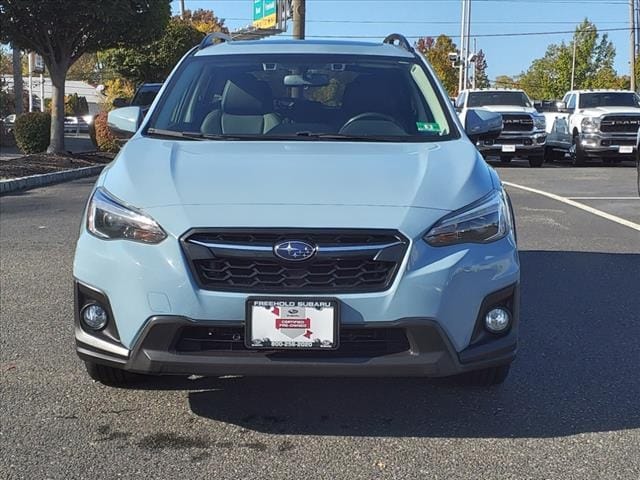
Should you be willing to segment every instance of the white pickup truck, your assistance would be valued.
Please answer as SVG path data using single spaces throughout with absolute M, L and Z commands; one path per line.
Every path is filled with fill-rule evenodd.
M 591 159 L 600 159 L 610 162 L 618 162 L 624 159 L 632 159 L 636 148 L 636 136 L 640 127 L 640 99 L 634 91 L 609 90 L 575 90 L 567 93 L 557 105 L 557 112 L 544 112 L 548 132 L 545 150 L 545 161 L 561 160 L 568 152 L 574 165 L 582 165 Z
M 540 167 L 544 162 L 544 147 L 547 134 L 545 130 L 545 117 L 537 112 L 529 98 L 524 91 L 515 89 L 468 89 L 461 92 L 455 102 L 455 107 L 463 124 L 464 124 L 468 109 L 481 108 L 502 114 L 503 120 L 503 131 L 497 139 L 486 139 L 477 142 L 476 146 L 485 158 L 489 156 L 499 156 L 501 163 L 509 163 L 514 156 L 527 158 L 531 167 Z

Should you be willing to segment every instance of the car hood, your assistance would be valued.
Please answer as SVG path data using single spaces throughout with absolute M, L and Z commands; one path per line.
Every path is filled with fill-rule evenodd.
M 512 106 L 506 105 L 492 105 L 490 106 L 477 107 L 487 110 L 498 113 L 526 113 L 535 114 L 539 113 L 534 108 L 530 107 Z
M 489 169 L 470 142 L 463 140 L 434 143 L 381 143 L 310 141 L 178 141 L 138 137 L 127 143 L 115 161 L 110 165 L 102 182 L 106 189 L 125 202 L 142 209 L 168 206 L 209 205 L 308 205 L 418 207 L 450 211 L 466 205 L 485 195 L 494 187 Z
M 602 107 L 598 107 L 585 109 L 581 109 L 579 112 L 583 115 L 588 116 L 601 116 L 607 114 L 640 114 L 640 108 L 631 107 L 609 106 L 604 106 Z

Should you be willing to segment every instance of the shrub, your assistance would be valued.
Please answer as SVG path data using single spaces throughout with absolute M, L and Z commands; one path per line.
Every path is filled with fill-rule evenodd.
M 16 119 L 14 133 L 18 148 L 25 154 L 37 153 L 46 151 L 50 141 L 51 117 L 48 113 L 36 112 L 21 114 Z
M 120 146 L 117 139 L 113 133 L 109 128 L 107 122 L 107 112 L 100 112 L 95 116 L 94 121 L 96 143 L 98 148 L 100 151 L 116 153 L 120 150 Z

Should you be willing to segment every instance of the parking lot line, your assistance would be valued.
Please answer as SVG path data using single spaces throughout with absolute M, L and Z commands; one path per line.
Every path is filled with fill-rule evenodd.
M 572 200 L 636 200 L 640 201 L 640 197 L 639 196 L 631 197 L 601 197 L 594 196 L 590 197 L 566 197 L 567 199 Z
M 585 211 L 592 214 L 617 223 L 640 232 L 640 224 L 638 224 L 620 217 L 616 216 L 575 201 L 569 198 L 564 197 L 548 192 L 521 185 L 505 181 L 503 184 L 508 186 L 526 191 L 550 198 L 557 201 L 567 204 Z

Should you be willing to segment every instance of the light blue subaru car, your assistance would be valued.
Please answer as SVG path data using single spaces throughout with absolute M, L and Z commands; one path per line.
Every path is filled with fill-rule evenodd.
M 92 378 L 116 386 L 149 375 L 346 376 L 400 376 L 433 377 L 459 375 L 473 384 L 501 384 L 516 353 L 519 309 L 519 264 L 511 205 L 494 170 L 486 164 L 471 141 L 499 136 L 503 121 L 499 114 L 474 110 L 461 125 L 431 67 L 401 35 L 391 35 L 382 43 L 311 41 L 233 41 L 218 34 L 208 36 L 179 62 L 148 111 L 131 106 L 110 112 L 109 123 L 117 133 L 132 137 L 99 178 L 87 204 L 74 261 L 76 349 Z

